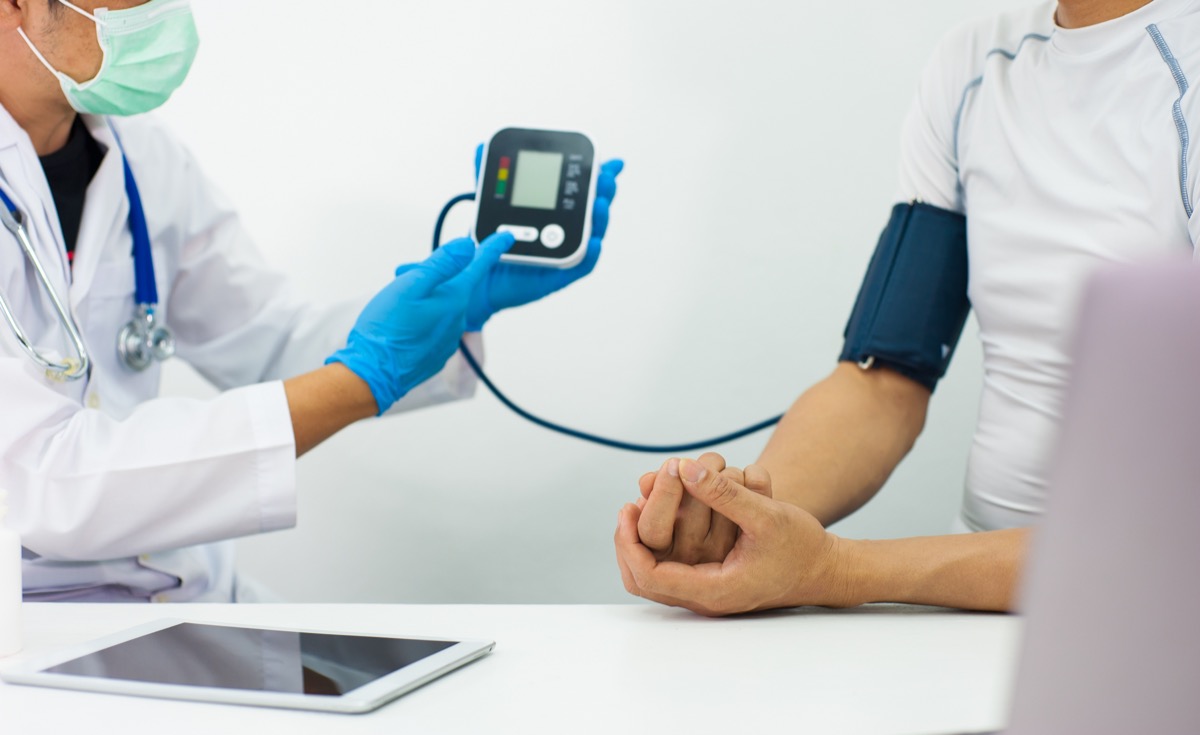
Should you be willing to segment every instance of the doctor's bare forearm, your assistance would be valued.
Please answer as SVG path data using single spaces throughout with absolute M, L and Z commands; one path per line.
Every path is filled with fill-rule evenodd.
M 332 363 L 312 372 L 284 381 L 284 387 L 290 409 L 296 447 L 296 456 L 299 457 L 350 424 L 377 415 L 378 405 L 367 383 L 342 364 Z
M 1031 532 L 1027 529 L 1008 529 L 995 531 L 955 535 L 875 541 L 838 539 L 841 586 L 847 590 L 849 606 L 873 602 L 894 602 L 993 611 L 1012 611 Z
M 805 392 L 784 416 L 758 461 L 773 477 L 775 498 L 804 508 L 826 526 L 849 515 L 873 497 L 912 446 L 923 428 L 930 395 L 925 387 L 885 367 L 863 370 L 853 363 L 842 362 L 831 375 Z

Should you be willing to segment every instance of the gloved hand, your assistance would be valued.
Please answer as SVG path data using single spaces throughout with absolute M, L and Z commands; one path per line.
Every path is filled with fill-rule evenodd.
M 601 252 L 602 241 L 608 225 L 610 205 L 616 193 L 616 179 L 624 167 L 622 160 L 612 160 L 602 164 L 596 183 L 596 195 L 592 220 L 592 230 L 584 260 L 569 269 L 560 269 L 503 263 L 495 265 L 473 294 L 467 314 L 467 331 L 478 331 L 490 317 L 500 310 L 533 302 L 561 289 L 593 271 Z M 478 179 L 483 149 L 481 145 L 476 151 L 475 170 Z
M 477 248 L 469 237 L 455 240 L 441 247 L 423 262 L 398 267 L 394 280 L 374 297 L 363 310 L 350 333 L 346 346 L 327 359 L 325 363 L 340 362 L 365 381 L 372 390 L 380 415 L 413 388 L 439 372 L 455 351 L 466 326 L 466 312 L 473 294 L 514 241 L 509 233 L 490 236 Z

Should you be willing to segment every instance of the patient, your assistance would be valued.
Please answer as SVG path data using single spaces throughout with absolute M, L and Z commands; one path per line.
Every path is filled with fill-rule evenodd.
M 1200 76 L 1194 20 L 1200 6 L 1181 0 L 1058 0 L 963 26 L 947 36 L 925 69 L 901 139 L 898 203 L 866 275 L 846 332 L 846 346 L 832 375 L 806 391 L 787 413 L 756 464 L 737 471 L 716 454 L 670 461 L 641 479 L 641 500 L 621 509 L 615 543 L 623 579 L 630 593 L 711 616 L 795 605 L 851 606 L 876 600 L 989 610 L 1010 610 L 1030 531 L 1045 509 L 1051 453 L 1059 430 L 1078 295 L 1096 266 L 1195 252 L 1200 220 L 1192 211 L 1200 193 L 1188 170 L 1200 170 L 1200 146 L 1188 146 L 1187 130 L 1200 126 L 1200 109 L 1185 82 Z M 869 502 L 914 444 L 925 423 L 929 400 L 952 355 L 967 312 L 975 309 L 984 353 L 984 382 L 978 424 L 968 466 L 963 508 L 954 535 L 881 541 L 845 540 L 824 529 Z

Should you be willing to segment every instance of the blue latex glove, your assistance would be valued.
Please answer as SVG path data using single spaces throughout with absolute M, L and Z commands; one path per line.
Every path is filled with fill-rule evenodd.
M 610 205 L 616 193 L 616 179 L 624 167 L 622 160 L 611 160 L 602 165 L 596 181 L 596 195 L 592 220 L 592 231 L 585 256 L 579 264 L 567 269 L 500 263 L 492 268 L 487 277 L 473 293 L 467 316 L 467 331 L 479 331 L 488 319 L 501 310 L 533 302 L 559 290 L 588 274 L 593 270 L 601 253 L 602 240 L 608 226 Z M 478 179 L 483 149 L 481 145 L 476 151 L 475 170 Z
M 514 241 L 510 234 L 500 234 L 488 238 L 477 248 L 469 237 L 455 240 L 441 247 L 422 263 L 399 266 L 394 280 L 374 297 L 363 310 L 350 333 L 346 346 L 326 360 L 326 364 L 340 362 L 369 384 L 381 414 L 416 386 L 438 373 L 453 354 L 466 327 L 466 315 L 472 296 Z

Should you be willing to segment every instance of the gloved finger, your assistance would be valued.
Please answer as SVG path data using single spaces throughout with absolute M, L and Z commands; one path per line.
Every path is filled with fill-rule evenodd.
M 481 242 L 474 255 L 474 259 L 454 280 L 453 286 L 473 291 L 499 261 L 501 257 L 514 245 L 515 239 L 512 233 L 494 233 Z
M 425 297 L 439 285 L 458 275 L 473 262 L 475 251 L 474 242 L 467 237 L 451 241 L 439 248 L 423 261 L 410 269 L 403 265 L 397 268 L 397 277 L 409 280 L 413 295 L 418 298 Z
M 596 199 L 606 199 L 610 201 L 615 198 L 617 187 L 617 177 L 623 168 L 623 162 L 619 160 L 614 160 L 606 163 L 602 166 L 597 177 L 596 194 Z
M 610 218 L 610 204 L 609 200 L 602 198 L 597 198 L 594 203 L 592 217 L 592 238 L 603 238 L 606 233 Z
M 476 147 L 474 158 L 474 171 L 476 184 L 478 180 L 481 174 L 482 162 L 482 158 L 485 146 L 481 143 Z
M 413 263 L 405 263 L 397 266 L 394 275 L 400 276 L 410 272 L 426 269 L 430 267 L 437 268 L 443 267 L 447 261 L 460 261 L 465 260 L 468 264 L 473 256 L 474 244 L 470 238 L 458 238 L 441 246 L 432 252 L 425 260 Z
M 623 170 L 624 166 L 624 161 L 620 159 L 613 159 L 602 164 L 600 171 L 600 177 L 611 179 L 615 188 L 615 180 Z

